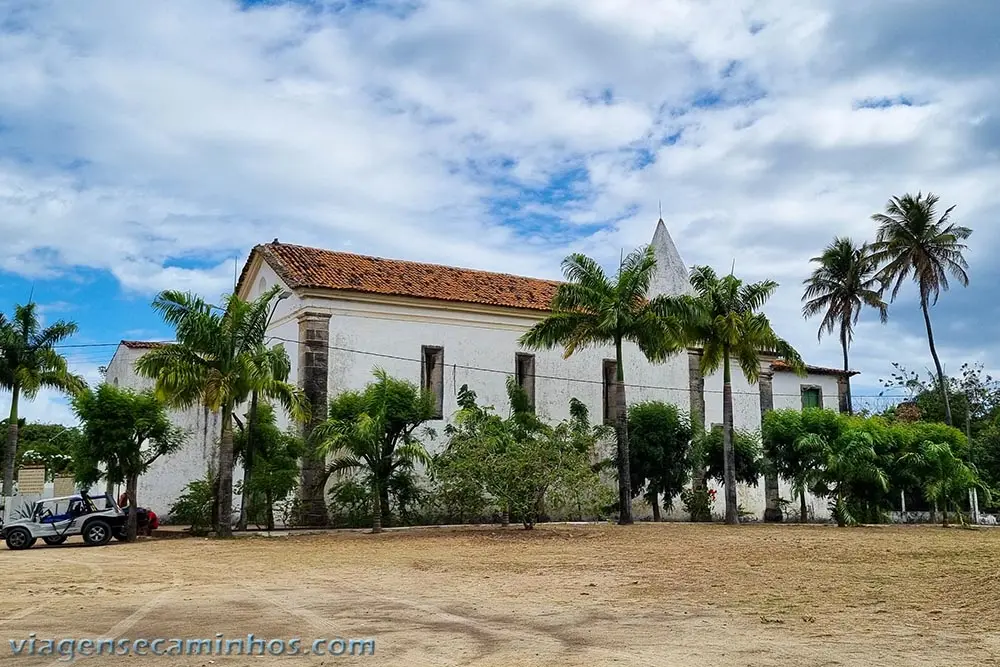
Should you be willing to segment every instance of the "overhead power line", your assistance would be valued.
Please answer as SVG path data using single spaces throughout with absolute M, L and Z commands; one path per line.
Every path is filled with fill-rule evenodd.
M 380 358 L 417 363 L 422 363 L 419 358 L 356 349 L 340 346 L 326 345 L 329 350 Z M 513 375 L 513 370 L 496 369 L 464 364 L 444 363 L 443 367 L 450 367 L 454 370 L 460 370 L 505 375 Z M 634 384 L 626 381 L 624 384 L 627 389 L 639 389 L 688 392 L 690 388 L 686 386 Z M 590 379 L 541 374 L 535 373 L 536 378 L 592 385 L 604 385 L 603 381 Z M 53 346 L 60 349 L 75 348 L 98 348 L 117 347 L 121 342 L 108 343 L 65 344 Z M 851 394 L 854 399 L 886 399 L 901 398 L 897 396 Z M 288 343 L 306 344 L 300 340 L 275 336 L 271 336 L 267 339 Z M 749 391 L 732 389 L 733 395 L 759 395 L 759 391 Z M 799 393 L 774 392 L 772 396 L 799 397 Z M 705 394 L 722 394 L 724 390 L 704 388 Z M 98 359 L 70 359 L 74 361 L 90 362 Z M 146 342 L 171 343 L 175 341 L 143 341 Z

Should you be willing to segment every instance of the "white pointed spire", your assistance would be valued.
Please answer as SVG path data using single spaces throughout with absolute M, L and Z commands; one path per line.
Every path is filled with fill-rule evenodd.
M 661 217 L 657 223 L 651 243 L 657 264 L 650 286 L 649 296 L 693 294 L 689 279 L 689 271 L 682 259 Z

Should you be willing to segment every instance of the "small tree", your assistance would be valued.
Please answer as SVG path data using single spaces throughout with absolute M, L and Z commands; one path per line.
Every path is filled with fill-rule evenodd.
M 572 418 L 551 428 L 515 406 L 524 405 L 523 390 L 510 378 L 507 384 L 508 395 L 514 408 L 508 418 L 503 418 L 491 408 L 478 406 L 474 392 L 463 386 L 460 392 L 460 410 L 447 430 L 449 441 L 445 451 L 435 457 L 434 466 L 443 474 L 466 485 L 478 485 L 513 515 L 519 517 L 525 529 L 532 529 L 539 516 L 541 507 L 548 494 L 560 505 L 576 504 L 579 511 L 583 512 L 582 502 L 586 499 L 590 510 L 611 500 L 611 492 L 600 481 L 597 471 L 601 464 L 593 462 L 593 446 L 601 431 L 590 429 L 586 412 L 579 401 L 571 401 Z
M 652 507 L 654 521 L 661 521 L 659 495 L 663 495 L 664 508 L 669 510 L 672 506 L 673 498 L 681 493 L 690 476 L 692 465 L 692 429 L 689 418 L 680 412 L 675 405 L 653 401 L 631 405 L 628 414 L 628 428 L 630 435 L 630 446 L 632 485 L 633 497 L 645 491 L 645 497 Z
M 274 410 L 269 404 L 258 404 L 256 412 L 249 417 L 254 425 L 253 431 L 242 429 L 236 434 L 234 445 L 237 458 L 244 463 L 247 459 L 251 444 L 253 451 L 253 469 L 240 486 L 248 516 L 265 524 L 268 530 L 274 530 L 275 525 L 273 508 L 275 503 L 286 498 L 297 487 L 299 475 L 298 461 L 304 450 L 301 439 L 291 434 L 282 432 L 277 426 Z
M 814 494 L 831 498 L 831 509 L 838 526 L 842 527 L 859 523 L 857 516 L 866 487 L 873 486 L 884 492 L 888 490 L 888 477 L 876 447 L 876 437 L 869 431 L 855 428 L 849 430 L 831 442 L 821 435 L 811 434 L 807 436 L 811 441 L 810 445 L 821 451 L 822 466 L 813 472 L 811 489 Z
M 734 459 L 734 483 L 757 486 L 764 471 L 764 462 L 762 456 L 762 448 L 759 436 L 752 432 L 737 429 L 733 431 L 732 448 Z M 726 485 L 725 449 L 723 439 L 723 427 L 716 426 L 702 436 L 703 440 L 699 447 L 703 449 L 706 463 L 706 478 L 715 480 L 721 484 Z
M 764 417 L 762 429 L 763 442 L 765 455 L 777 474 L 791 482 L 794 493 L 799 496 L 800 510 L 799 522 L 807 522 L 806 493 L 810 480 L 818 468 L 822 465 L 825 452 L 825 443 L 836 439 L 843 429 L 843 421 L 838 413 L 820 408 L 808 408 L 802 411 L 791 409 L 769 411 Z
M 78 444 L 74 453 L 75 478 L 81 486 L 88 486 L 103 478 L 114 483 L 125 483 L 129 505 L 127 539 L 134 542 L 136 535 L 137 486 L 139 477 L 147 471 L 153 462 L 178 450 L 186 438 L 185 434 L 171 424 L 164 406 L 152 392 L 138 393 L 103 383 L 97 390 L 87 390 L 76 395 L 73 400 L 74 410 L 83 422 L 83 438 Z
M 984 492 L 987 504 L 990 500 L 990 489 L 983 483 L 974 467 L 968 465 L 957 456 L 949 444 L 936 442 L 922 441 L 917 451 L 904 454 L 900 461 L 905 465 L 911 467 L 923 486 L 925 497 L 942 509 L 944 526 L 948 524 L 949 510 L 954 507 L 957 512 L 969 489 L 975 488 Z
M 383 369 L 375 368 L 375 380 L 362 391 L 345 391 L 331 402 L 328 420 L 316 428 L 313 435 L 321 455 L 333 457 L 326 471 L 326 478 L 333 474 L 350 471 L 361 472 L 372 493 L 373 532 L 378 534 L 389 519 L 390 479 L 398 473 L 411 470 L 415 463 L 428 463 L 431 459 L 413 431 L 434 416 L 433 397 L 427 392 L 422 392 L 412 383 L 390 377 Z

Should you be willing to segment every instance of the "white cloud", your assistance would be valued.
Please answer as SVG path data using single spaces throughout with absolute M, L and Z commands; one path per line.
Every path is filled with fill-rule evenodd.
M 0 43 L 0 172 L 0 268 L 27 276 L 62 275 L 80 267 L 106 269 L 128 290 L 150 293 L 169 285 L 214 294 L 229 288 L 233 256 L 272 238 L 369 253 L 552 276 L 566 251 L 579 248 L 612 262 L 621 247 L 649 241 L 658 201 L 685 260 L 728 268 L 732 260 L 747 278 L 773 277 L 783 284 L 769 310 L 782 331 L 819 363 L 840 363 L 834 342 L 815 347 L 814 325 L 798 317 L 799 282 L 808 273 L 808 262 L 834 234 L 871 235 L 870 215 L 893 193 L 930 188 L 959 207 L 955 216 L 976 229 L 971 257 L 978 276 L 999 242 L 993 221 L 1000 210 L 1000 132 L 997 58 L 981 57 L 995 47 L 996 13 L 960 16 L 945 3 L 890 0 L 862 12 L 842 4 L 748 0 L 735 11 L 732 2 L 609 0 L 429 0 L 404 12 L 314 11 L 301 3 L 259 6 L 248 12 L 229 0 L 127 1 L 90 2 L 86 13 L 64 3 L 25 3 L 11 16 Z M 902 351 L 926 359 L 919 320 L 901 306 L 898 329 L 861 328 L 855 363 L 875 376 Z M 950 331 L 958 312 L 939 318 L 949 358 L 1000 357 L 978 327 Z M 489 212 L 496 198 L 517 200 L 534 226 L 530 231 Z M 570 198 L 528 198 L 520 188 L 542 189 L 576 169 Z M 858 108 L 862 102 L 882 99 L 913 102 L 882 108 Z

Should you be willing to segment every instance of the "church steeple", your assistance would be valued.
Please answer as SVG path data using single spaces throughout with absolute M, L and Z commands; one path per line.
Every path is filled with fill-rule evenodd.
M 651 243 L 657 264 L 650 286 L 649 296 L 693 294 L 689 279 L 689 271 L 682 259 L 661 217 L 658 221 Z

